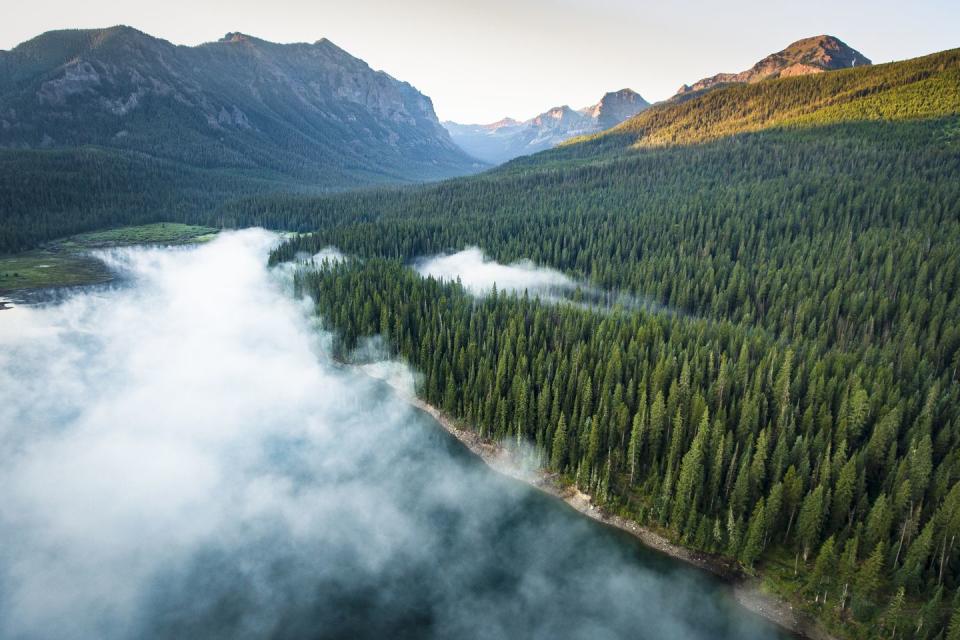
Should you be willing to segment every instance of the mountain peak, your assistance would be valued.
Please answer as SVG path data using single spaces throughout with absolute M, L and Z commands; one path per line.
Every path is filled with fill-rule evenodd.
M 616 125 L 645 109 L 651 105 L 640 95 L 628 87 L 617 91 L 607 92 L 597 104 L 582 109 L 580 113 L 596 120 L 600 129 L 606 129 Z
M 596 133 L 616 125 L 648 107 L 649 103 L 633 90 L 626 88 L 615 91 L 607 92 L 597 104 L 576 111 L 568 105 L 556 106 L 526 121 L 518 121 L 511 118 L 505 118 L 495 123 L 479 125 L 467 125 L 450 122 L 443 123 L 455 142 L 471 155 L 485 161 L 497 164 L 518 156 L 537 152 L 557 145 L 573 137 Z
M 778 56 L 790 64 L 816 68 L 824 71 L 841 69 L 871 64 L 871 61 L 858 51 L 852 48 L 835 36 L 827 35 L 820 35 L 799 40 L 791 44 L 782 51 L 770 57 Z M 781 76 L 789 75 L 789 65 L 781 74 Z
M 236 43 L 245 42 L 250 40 L 255 39 L 248 35 L 240 32 L 228 32 L 224 37 L 219 40 L 219 42 L 232 43 Z
M 769 55 L 758 62 L 748 70 L 737 73 L 721 73 L 701 80 L 691 85 L 683 85 L 677 92 L 676 96 L 707 90 L 722 84 L 758 82 L 765 79 L 805 75 L 871 64 L 870 60 L 860 52 L 852 48 L 835 36 L 823 34 L 795 41 L 779 52 Z
M 380 72 L 323 39 L 317 43 L 277 44 L 234 30 L 216 41 L 194 46 L 178 46 L 123 25 L 102 29 L 53 31 L 41 34 L 0 57 L 0 147 L 52 147 L 65 149 L 88 145 L 143 153 L 190 165 L 209 152 L 223 167 L 270 170 L 332 186 L 446 177 L 471 171 L 477 164 L 456 147 L 438 121 L 431 100 L 408 84 Z M 177 144 L 155 145 L 169 130 L 178 132 Z M 331 148 L 341 154 L 347 169 L 330 161 Z
M 539 129 L 554 129 L 558 128 L 571 129 L 569 128 L 578 129 L 586 126 L 587 120 L 583 114 L 574 110 L 569 105 L 561 105 L 549 109 L 523 124 Z

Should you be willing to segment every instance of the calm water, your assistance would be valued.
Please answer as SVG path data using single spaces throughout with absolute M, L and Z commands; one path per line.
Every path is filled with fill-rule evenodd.
M 386 385 L 332 364 L 304 306 L 290 299 L 279 276 L 261 266 L 273 238 L 261 231 L 231 233 L 194 251 L 128 250 L 113 257 L 131 285 L 75 294 L 54 304 L 0 313 L 0 565 L 0 637 L 101 638 L 519 638 L 774 639 L 786 636 L 737 606 L 726 586 L 581 515 L 559 501 L 489 470 L 426 415 L 407 406 Z

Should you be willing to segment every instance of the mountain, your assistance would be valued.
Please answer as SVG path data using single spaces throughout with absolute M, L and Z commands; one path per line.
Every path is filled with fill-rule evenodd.
M 519 121 L 509 118 L 485 125 L 466 125 L 449 122 L 443 122 L 454 142 L 472 156 L 494 164 L 499 164 L 517 156 L 530 154 L 550 148 L 573 137 L 595 133 L 616 125 L 650 106 L 640 95 L 628 88 L 608 93 L 596 104 L 576 111 L 568 106 L 555 107 L 526 121 Z
M 872 64 L 869 59 L 834 36 L 826 35 L 819 35 L 794 42 L 781 51 L 765 57 L 748 70 L 737 73 L 720 73 L 708 78 L 702 79 L 690 85 L 682 85 L 675 97 L 700 92 L 729 84 L 758 82 L 765 79 L 812 74 Z
M 597 128 L 603 130 L 613 127 L 649 107 L 651 105 L 637 93 L 629 89 L 622 89 L 618 91 L 606 93 L 598 103 L 581 111 L 582 114 L 586 115 L 595 121 Z
M 243 171 L 262 177 L 290 179 L 323 189 L 383 182 L 431 180 L 467 173 L 480 167 L 454 144 L 437 119 L 430 99 L 410 85 L 374 69 L 324 38 L 312 44 L 276 44 L 238 33 L 195 47 L 177 46 L 123 25 L 106 29 L 52 31 L 0 54 L 0 148 L 70 150 L 90 145 L 120 152 L 134 152 L 195 168 Z
M 686 100 L 671 100 L 658 104 L 613 128 L 595 135 L 568 141 L 564 147 L 536 159 L 539 164 L 575 157 L 582 158 L 597 153 L 616 153 L 628 148 L 698 143 L 744 133 L 774 128 L 820 126 L 845 122 L 906 120 L 920 118 L 941 118 L 960 114 L 960 48 L 901 62 L 856 67 L 825 73 L 782 77 L 764 82 L 733 84 L 689 95 Z

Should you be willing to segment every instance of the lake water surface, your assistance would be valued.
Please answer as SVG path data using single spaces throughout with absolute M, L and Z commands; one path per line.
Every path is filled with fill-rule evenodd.
M 387 385 L 332 363 L 306 304 L 291 299 L 282 274 L 265 270 L 266 254 L 275 238 L 263 231 L 230 232 L 203 246 L 187 249 L 124 249 L 109 254 L 110 265 L 126 274 L 122 285 L 75 292 L 57 303 L 14 308 L 0 314 L 0 638 L 602 638 L 774 640 L 784 635 L 736 605 L 727 586 L 576 513 L 561 502 L 490 470 L 424 414 L 409 407 Z

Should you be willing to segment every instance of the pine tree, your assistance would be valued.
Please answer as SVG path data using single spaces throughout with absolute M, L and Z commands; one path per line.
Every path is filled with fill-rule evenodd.
M 914 634 L 918 639 L 928 638 L 940 625 L 941 613 L 943 594 L 943 589 L 939 587 L 934 592 L 933 596 L 926 601 L 917 616 Z
M 839 601 L 838 609 L 842 611 L 845 608 L 849 591 L 851 584 L 855 581 L 858 567 L 859 541 L 858 536 L 854 536 L 846 541 L 840 560 L 839 567 L 839 573 L 840 581 L 843 585 Z
M 850 518 L 852 520 L 851 507 L 856 487 L 856 463 L 855 459 L 850 459 L 841 469 L 832 498 L 832 512 L 830 522 L 830 527 L 835 530 L 841 529 Z
M 763 548 L 763 540 L 766 534 L 765 529 L 766 518 L 765 513 L 765 503 L 763 498 L 761 498 L 754 509 L 749 521 L 746 539 L 740 555 L 741 562 L 748 567 L 752 569 L 754 562 L 762 552 Z
M 798 534 L 803 550 L 803 560 L 807 560 L 810 550 L 819 544 L 819 538 L 822 524 L 823 510 L 823 485 L 819 485 L 809 492 L 803 501 L 798 518 Z
M 869 548 L 875 545 L 879 542 L 887 542 L 891 523 L 891 516 L 889 506 L 889 501 L 885 494 L 881 493 L 875 500 L 867 518 L 865 539 L 865 543 Z
M 905 597 L 905 591 L 903 587 L 900 587 L 891 600 L 887 608 L 881 618 L 881 626 L 887 636 L 892 639 L 896 638 L 897 634 L 899 619 L 903 608 Z
M 664 396 L 662 390 L 658 390 L 655 397 L 650 411 L 649 438 L 649 450 L 650 464 L 656 468 L 661 446 L 661 441 L 665 428 L 667 411 Z
M 704 444 L 709 432 L 709 415 L 705 412 L 701 419 L 697 433 L 690 448 L 684 456 L 682 462 L 674 496 L 674 506 L 671 520 L 675 528 L 679 528 L 687 517 L 689 510 L 696 510 L 695 497 L 695 490 L 703 484 L 703 474 Z
M 897 576 L 897 582 L 905 587 L 913 593 L 918 592 L 922 586 L 923 578 L 923 573 L 930 555 L 931 549 L 934 523 L 932 519 L 923 529 L 921 533 L 909 547 Z
M 727 537 L 728 541 L 727 548 L 727 553 L 732 556 L 736 556 L 740 548 L 742 537 L 742 521 L 735 519 L 732 510 L 728 509 L 727 520 Z
M 786 511 L 790 514 L 784 536 L 784 543 L 788 540 L 795 517 L 803 495 L 803 481 L 792 464 L 788 469 L 784 477 L 784 504 Z
M 854 595 L 857 605 L 858 615 L 864 615 L 871 604 L 871 599 L 879 587 L 884 555 L 884 548 L 882 543 L 878 543 L 871 554 L 862 565 L 856 575 Z
M 947 634 L 945 640 L 960 640 L 960 607 L 955 607 L 954 611 L 949 622 Z
M 829 582 L 831 576 L 834 576 L 836 572 L 836 558 L 834 537 L 830 536 L 821 546 L 815 562 L 813 571 L 811 575 L 811 581 L 818 599 L 819 597 L 819 590 L 825 581 Z
M 636 470 L 640 454 L 643 444 L 644 434 L 646 426 L 646 391 L 642 391 L 638 401 L 639 407 L 633 418 L 628 450 L 628 459 L 630 478 L 630 484 L 633 485 L 636 478 Z
M 565 415 L 561 413 L 559 421 L 553 438 L 551 452 L 551 467 L 558 472 L 563 472 L 567 454 L 567 428 Z

